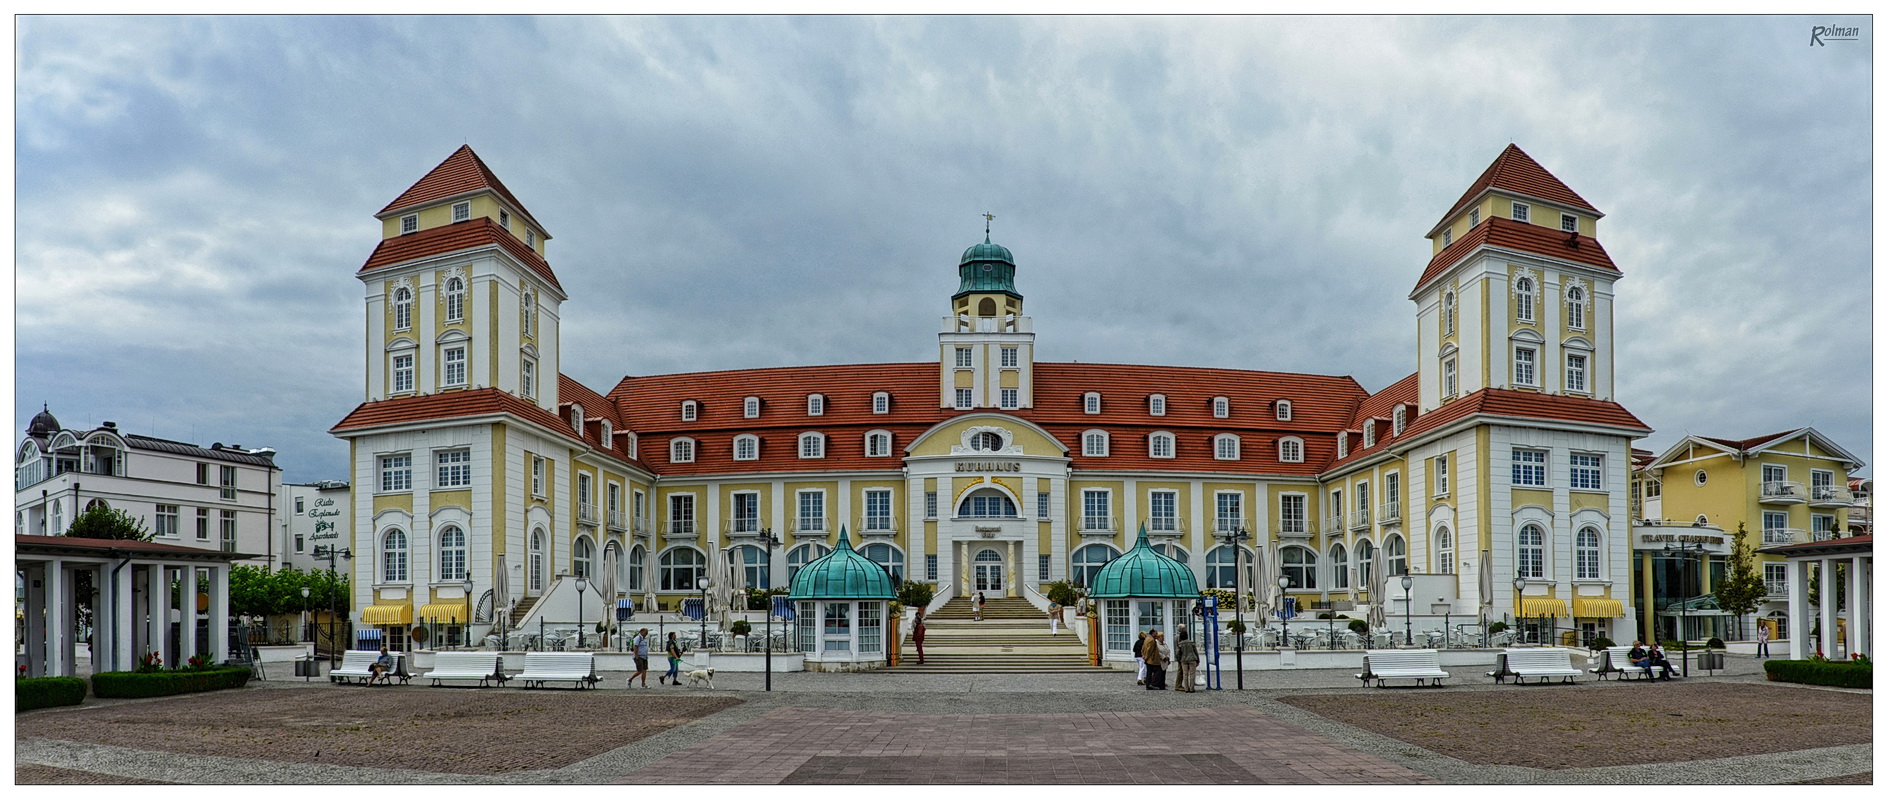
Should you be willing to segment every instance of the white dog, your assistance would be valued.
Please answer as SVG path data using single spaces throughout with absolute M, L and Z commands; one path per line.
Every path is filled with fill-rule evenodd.
M 706 684 L 707 688 L 713 689 L 712 676 L 715 671 L 711 668 L 703 668 L 690 671 L 685 673 L 688 679 L 690 687 L 702 684 Z

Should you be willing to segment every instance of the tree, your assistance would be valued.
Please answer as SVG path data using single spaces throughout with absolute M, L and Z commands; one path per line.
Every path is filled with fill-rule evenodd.
M 150 541 L 153 534 L 145 528 L 143 519 L 134 520 L 122 510 L 111 508 L 100 502 L 89 506 L 77 517 L 63 535 L 71 537 L 141 541 Z
M 1742 638 L 1741 626 L 1744 615 L 1753 613 L 1766 595 L 1766 584 L 1758 573 L 1752 551 L 1747 544 L 1747 533 L 1745 523 L 1739 522 L 1738 528 L 1734 534 L 1733 547 L 1729 557 L 1727 575 L 1716 585 L 1714 593 L 1720 608 L 1733 614 L 1737 625 L 1737 637 Z

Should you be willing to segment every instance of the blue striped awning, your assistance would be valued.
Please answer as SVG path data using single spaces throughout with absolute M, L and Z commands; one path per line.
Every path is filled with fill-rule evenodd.
M 773 600 L 773 605 L 772 612 L 773 616 L 780 618 L 786 621 L 792 621 L 795 616 L 793 603 L 789 597 L 781 596 L 775 596 Z
M 365 628 L 356 630 L 357 649 L 377 649 L 383 638 L 383 631 L 376 628 Z
M 634 613 L 633 601 L 629 599 L 619 599 L 616 605 L 616 618 L 619 622 L 633 619 Z
M 693 620 L 700 620 L 705 617 L 703 601 L 699 598 L 683 599 L 682 607 L 680 613 L 683 618 Z

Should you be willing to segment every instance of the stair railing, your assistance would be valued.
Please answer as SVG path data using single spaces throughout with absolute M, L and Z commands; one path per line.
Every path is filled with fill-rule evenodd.
M 1045 615 L 1043 620 L 1046 620 L 1046 612 L 1051 601 L 1031 584 L 1025 581 L 1018 582 L 1023 590 L 1023 597 Z
M 950 601 L 953 597 L 951 591 L 952 585 L 948 583 L 941 583 L 934 591 L 932 601 L 926 605 L 924 611 L 927 616 L 934 614 Z

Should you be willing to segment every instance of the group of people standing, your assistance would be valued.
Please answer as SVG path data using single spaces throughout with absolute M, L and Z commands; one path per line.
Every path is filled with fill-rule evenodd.
M 1199 651 L 1185 629 L 1178 630 L 1175 646 L 1169 647 L 1162 632 L 1156 627 L 1139 635 L 1133 647 L 1137 670 L 1137 684 L 1149 690 L 1169 690 L 1166 680 L 1168 664 L 1177 664 L 1177 672 L 1172 691 L 1195 692 L 1195 673 L 1200 660 Z

